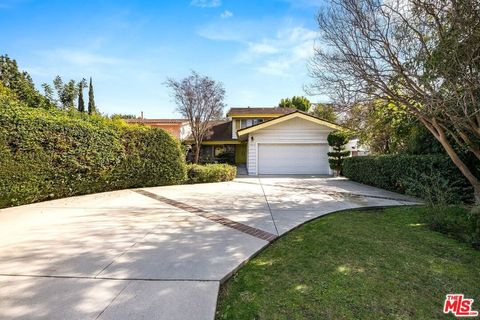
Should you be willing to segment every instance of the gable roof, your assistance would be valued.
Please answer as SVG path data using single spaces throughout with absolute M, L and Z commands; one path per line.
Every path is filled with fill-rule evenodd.
M 227 114 L 227 116 L 234 116 L 265 115 L 283 115 L 295 112 L 295 109 L 288 108 L 272 107 L 244 107 L 242 108 L 231 108 Z
M 335 130 L 341 130 L 345 128 L 339 125 L 317 117 L 307 113 L 297 110 L 293 112 L 273 119 L 268 120 L 246 128 L 238 130 L 237 134 L 239 137 L 244 135 L 276 124 L 295 118 L 301 118 L 315 123 L 321 125 L 331 128 Z

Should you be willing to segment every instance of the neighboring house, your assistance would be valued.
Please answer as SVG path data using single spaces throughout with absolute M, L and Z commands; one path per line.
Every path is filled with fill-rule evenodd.
M 148 119 L 140 118 L 138 119 L 124 119 L 124 121 L 128 123 L 141 124 L 148 125 L 148 126 L 161 128 L 165 130 L 170 133 L 178 139 L 182 141 L 186 139 L 191 133 L 190 127 L 187 119 Z
M 351 155 L 352 157 L 359 156 L 365 156 L 370 154 L 369 150 L 367 146 L 360 144 L 359 138 L 357 137 L 352 137 L 345 147 L 347 151 L 348 150 L 351 151 Z
M 233 108 L 227 113 L 228 120 L 215 122 L 212 127 L 212 134 L 202 142 L 202 157 L 210 157 L 214 160 L 226 153 L 233 153 L 236 164 L 246 164 L 249 175 L 268 174 L 332 174 L 329 167 L 327 153 L 329 149 L 327 137 L 331 131 L 343 129 L 339 125 L 323 120 L 309 114 L 296 110 L 284 108 Z

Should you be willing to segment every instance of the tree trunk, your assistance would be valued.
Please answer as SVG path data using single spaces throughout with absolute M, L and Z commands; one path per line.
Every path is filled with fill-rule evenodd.
M 480 205 L 480 181 L 471 171 L 461 159 L 453 148 L 448 140 L 442 127 L 436 123 L 436 120 L 434 119 L 430 122 L 422 118 L 419 118 L 422 122 L 427 128 L 441 144 L 453 162 L 469 182 L 474 189 L 474 197 L 476 205 Z
M 201 148 L 199 144 L 197 143 L 196 142 L 195 148 L 195 152 L 194 163 L 197 164 L 198 164 L 200 155 L 200 148 Z
M 480 187 L 474 187 L 474 192 L 475 204 L 478 206 L 480 206 Z

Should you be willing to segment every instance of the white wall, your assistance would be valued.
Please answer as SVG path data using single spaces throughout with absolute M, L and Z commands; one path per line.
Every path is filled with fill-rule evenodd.
M 191 128 L 188 122 L 186 122 L 182 124 L 180 128 L 180 137 L 179 137 L 181 141 L 182 141 L 188 138 L 191 134 Z
M 249 175 L 258 175 L 258 144 L 263 143 L 323 143 L 327 143 L 327 136 L 334 129 L 300 118 L 294 118 L 251 133 L 248 138 L 247 157 L 247 167 Z
M 369 154 L 369 151 L 367 147 L 359 143 L 359 139 L 357 138 L 356 138 L 349 140 L 349 141 L 345 146 L 346 150 L 347 150 L 351 151 L 351 155 L 353 155 L 355 152 L 357 156 L 364 156 Z

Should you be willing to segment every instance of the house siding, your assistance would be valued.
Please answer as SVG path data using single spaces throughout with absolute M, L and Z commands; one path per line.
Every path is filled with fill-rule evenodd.
M 328 135 L 333 129 L 299 118 L 293 118 L 293 119 L 259 130 L 249 134 L 248 139 L 247 167 L 249 175 L 258 175 L 258 145 L 263 143 L 316 144 L 326 144 Z

